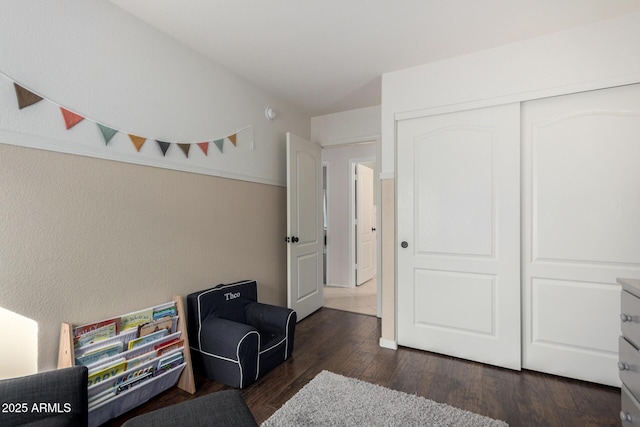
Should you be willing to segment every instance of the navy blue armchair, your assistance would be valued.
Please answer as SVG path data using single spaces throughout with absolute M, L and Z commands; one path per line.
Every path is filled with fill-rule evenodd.
M 264 304 L 257 302 L 257 285 L 255 281 L 247 280 L 229 284 L 222 284 L 210 289 L 190 294 L 187 298 L 188 314 L 188 331 L 194 368 L 208 378 L 236 388 L 244 388 L 290 357 L 293 351 L 295 326 L 297 319 L 296 312 L 287 308 Z

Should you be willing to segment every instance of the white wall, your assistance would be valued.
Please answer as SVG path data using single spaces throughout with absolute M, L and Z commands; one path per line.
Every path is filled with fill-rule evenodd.
M 319 143 L 323 147 L 338 145 L 372 141 L 379 139 L 380 131 L 380 106 L 373 106 L 320 116 L 311 117 L 311 141 Z
M 351 231 L 349 225 L 349 219 L 353 214 L 351 210 L 351 160 L 364 159 L 376 159 L 376 143 L 366 143 L 362 144 L 327 148 L 322 149 L 322 159 L 327 168 L 327 194 L 328 198 L 327 233 L 327 259 L 328 271 L 327 284 L 334 286 L 350 286 L 350 262 L 351 258 L 350 245 L 350 239 Z
M 622 17 L 459 57 L 385 74 L 382 77 L 381 133 L 381 176 L 392 181 L 396 167 L 396 147 L 395 132 L 397 120 L 503 104 L 640 82 L 640 13 L 633 13 Z M 386 241 L 391 242 L 383 247 L 382 264 L 387 266 L 382 283 L 382 291 L 387 306 L 395 296 L 395 272 L 389 271 L 395 256 L 396 240 L 387 226 L 389 235 Z M 393 343 L 396 338 L 394 317 L 382 316 L 382 342 Z M 393 201 L 392 187 L 383 183 L 382 201 Z M 381 210 L 391 216 L 391 212 L 382 205 Z
M 116 152 L 123 161 L 156 161 L 159 166 L 187 169 L 194 167 L 202 172 L 285 186 L 284 148 L 285 132 L 290 131 L 309 138 L 309 115 L 248 83 L 128 14 L 108 1 L 67 0 L 54 2 L 43 0 L 3 0 L 0 18 L 0 72 L 30 90 L 87 118 L 113 128 L 137 135 L 173 142 L 202 142 L 221 138 L 249 125 L 253 126 L 253 152 L 245 137 L 234 150 L 230 143 L 222 156 L 213 145 L 207 158 L 196 148 L 189 160 L 176 146 L 171 148 L 165 159 L 154 144 L 146 143 L 141 153 L 136 153 L 125 134 L 117 135 L 108 154 Z M 10 106 L 2 98 L 0 108 L 0 129 L 75 142 L 83 154 L 99 156 L 107 150 L 94 139 L 97 134 L 95 124 L 84 121 L 69 131 L 59 127 L 60 112 L 54 112 L 56 124 L 44 119 L 43 106 L 38 104 L 17 114 L 15 99 Z M 266 121 L 264 111 L 268 105 L 279 111 L 275 121 Z M 31 116 L 41 112 L 34 122 Z
M 36 322 L 38 335 L 37 366 L 42 371 L 56 366 L 60 322 L 82 324 L 139 309 L 220 283 L 249 278 L 257 278 L 259 299 L 265 303 L 286 304 L 286 247 L 281 238 L 286 232 L 285 131 L 309 138 L 309 116 L 211 63 L 106 1 L 3 1 L 0 16 L 0 72 L 12 80 L 0 76 L 0 181 L 3 187 L 0 218 L 0 307 Z M 11 80 L 90 119 L 133 134 L 175 142 L 196 142 L 220 138 L 248 125 L 254 125 L 254 151 L 240 141 L 237 148 L 226 147 L 223 156 L 211 145 L 209 157 L 188 158 L 175 146 L 164 157 L 149 140 L 138 154 L 122 133 L 107 147 L 99 140 L 95 124 L 86 119 L 67 132 L 56 104 L 44 101 L 19 111 Z M 265 106 L 274 106 L 280 114 L 272 123 L 264 118 Z M 155 164 L 163 168 L 149 168 L 130 163 Z M 204 174 L 185 173 L 167 169 L 193 170 Z M 22 372 L 18 366 L 10 366 L 14 375 Z M 4 367 L 15 363 L 1 357 Z M 31 336 L 31 321 L 23 329 Z M 86 154 L 89 158 L 64 153 Z
M 636 82 L 640 79 L 640 13 L 634 13 L 619 18 L 500 47 L 412 68 L 384 74 L 382 80 L 382 132 L 381 173 L 392 176 L 395 169 L 395 120 L 410 117 L 519 101 Z

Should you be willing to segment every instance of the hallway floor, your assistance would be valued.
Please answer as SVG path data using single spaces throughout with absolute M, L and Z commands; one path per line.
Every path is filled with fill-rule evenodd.
M 377 315 L 377 286 L 376 275 L 372 279 L 355 288 L 348 288 L 328 286 L 324 286 L 323 290 L 324 296 L 324 307 L 357 313 L 375 316 Z

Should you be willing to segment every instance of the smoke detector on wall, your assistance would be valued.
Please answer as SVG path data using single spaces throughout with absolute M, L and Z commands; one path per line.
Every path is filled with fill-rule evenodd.
M 267 107 L 265 110 L 265 117 L 269 120 L 273 120 L 276 116 L 276 111 L 275 109 L 271 107 Z

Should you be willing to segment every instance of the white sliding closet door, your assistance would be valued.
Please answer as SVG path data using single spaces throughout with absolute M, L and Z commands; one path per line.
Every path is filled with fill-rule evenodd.
M 397 215 L 398 317 L 398 344 L 519 370 L 521 364 L 520 233 L 520 104 L 501 106 L 407 120 L 398 122 Z
M 640 86 L 635 85 L 532 101 L 523 104 L 524 175 L 523 194 L 523 341 L 523 364 L 525 368 L 612 385 L 619 385 L 617 363 L 620 302 L 620 292 L 616 277 L 640 278 Z

